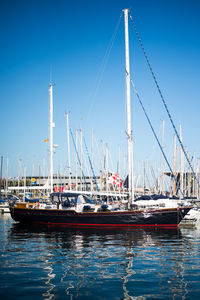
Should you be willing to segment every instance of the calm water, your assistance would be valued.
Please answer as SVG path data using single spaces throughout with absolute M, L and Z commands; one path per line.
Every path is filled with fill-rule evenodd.
M 200 299 L 200 231 L 192 229 L 176 230 L 91 230 L 60 230 L 31 227 L 27 228 L 15 223 L 9 216 L 0 216 L 0 299 L 77 299 L 89 299 L 93 300 L 100 299 L 124 299 L 128 300 L 135 299 Z

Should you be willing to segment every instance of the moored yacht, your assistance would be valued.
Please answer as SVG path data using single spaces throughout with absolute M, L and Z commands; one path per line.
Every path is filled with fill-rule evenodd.
M 12 218 L 16 221 L 28 224 L 44 224 L 50 226 L 61 226 L 100 227 L 177 227 L 180 222 L 193 206 L 189 205 L 179 206 L 180 205 L 173 206 L 167 205 L 163 206 L 151 205 L 140 205 L 134 198 L 133 171 L 133 143 L 131 123 L 130 78 L 129 53 L 128 20 L 128 9 L 124 9 L 125 31 L 125 49 L 126 65 L 125 69 L 126 79 L 126 94 L 127 116 L 127 126 L 128 148 L 128 187 L 127 202 L 123 204 L 120 197 L 114 201 L 112 197 L 105 199 L 106 195 L 102 195 L 102 193 L 97 193 L 90 199 L 87 192 L 52 193 L 52 206 L 49 207 L 40 203 L 31 207 L 26 203 L 18 203 L 15 205 L 10 205 L 10 210 Z M 52 187 L 53 175 L 53 151 L 50 151 L 51 181 L 51 191 L 53 191 Z M 52 130 L 54 126 L 52 114 L 50 114 L 51 118 L 50 127 L 50 136 L 52 136 Z M 52 102 L 52 85 L 50 85 L 50 99 Z M 50 138 L 50 150 L 52 150 L 52 138 Z

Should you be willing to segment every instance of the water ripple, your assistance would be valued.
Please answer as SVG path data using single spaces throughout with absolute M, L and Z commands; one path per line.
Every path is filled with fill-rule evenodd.
M 0 265 L 1 269 L 0 276 L 1 283 L 0 290 L 1 299 L 23 299 L 27 298 L 34 299 L 92 299 L 140 300 L 151 299 L 198 299 L 200 292 L 200 233 L 196 230 L 191 229 L 177 230 L 102 230 L 98 229 L 88 230 L 61 230 L 23 226 L 14 223 L 11 218 L 0 216 Z

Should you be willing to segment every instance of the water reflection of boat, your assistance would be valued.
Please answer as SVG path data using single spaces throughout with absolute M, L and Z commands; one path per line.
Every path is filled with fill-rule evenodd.
M 10 232 L 10 236 L 15 235 L 21 232 L 36 233 L 41 233 L 45 235 L 51 234 L 54 235 L 54 233 L 62 235 L 71 233 L 76 235 L 91 236 L 95 235 L 96 236 L 116 236 L 116 234 L 122 234 L 130 237 L 130 240 L 134 241 L 136 236 L 140 241 L 141 236 L 148 235 L 154 237 L 154 236 L 158 238 L 164 235 L 166 237 L 180 237 L 181 232 L 179 228 L 164 228 L 160 227 L 150 228 L 136 228 L 130 227 L 126 228 L 124 227 L 108 228 L 104 229 L 103 227 L 90 227 L 92 228 L 78 227 L 70 228 L 66 227 L 54 226 L 53 228 L 44 224 L 40 226 L 36 224 L 13 223 Z
M 65 289 L 65 293 L 73 299 L 77 297 L 83 297 L 95 291 L 98 286 L 105 297 L 111 284 L 117 284 L 116 290 L 120 299 L 143 299 L 151 297 L 148 281 L 153 276 L 154 281 L 159 282 L 156 291 L 155 297 L 161 298 L 165 293 L 164 288 L 167 284 L 171 291 L 166 290 L 172 297 L 175 295 L 183 296 L 186 292 L 183 268 L 184 268 L 184 259 L 187 255 L 184 250 L 183 243 L 188 250 L 191 245 L 179 229 L 164 229 L 160 228 L 154 229 L 111 229 L 105 230 L 101 228 L 87 230 L 83 228 L 79 229 L 56 228 L 52 229 L 46 227 L 30 226 L 17 223 L 13 224 L 8 238 L 11 241 L 19 239 L 21 246 L 24 237 L 24 245 L 35 244 L 36 247 L 33 252 L 38 248 L 40 254 L 39 261 L 44 284 L 46 288 L 44 295 L 51 297 L 56 297 L 59 289 Z M 141 279 L 144 289 L 136 290 Z M 177 290 L 172 288 L 176 286 Z M 44 280 L 44 272 L 46 276 Z

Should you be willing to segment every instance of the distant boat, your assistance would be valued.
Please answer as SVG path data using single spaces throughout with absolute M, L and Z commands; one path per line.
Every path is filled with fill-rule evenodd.
M 4 214 L 5 213 L 10 213 L 9 204 L 7 201 L 7 200 L 0 198 L 0 213 Z
M 139 201 L 134 203 L 133 171 L 132 150 L 131 108 L 130 99 L 130 82 L 129 59 L 128 25 L 128 9 L 124 9 L 125 29 L 126 61 L 126 80 L 127 116 L 128 155 L 129 166 L 128 185 L 128 202 L 123 204 L 119 197 L 116 201 L 112 200 L 115 198 L 104 195 L 104 201 L 100 200 L 102 193 L 96 193 L 95 198 L 90 199 L 87 192 L 73 193 L 51 193 L 52 203 L 56 202 L 56 208 L 48 207 L 41 204 L 29 207 L 28 203 L 16 203 L 16 205 L 10 205 L 10 210 L 12 218 L 16 221 L 28 224 L 45 224 L 49 226 L 63 226 L 72 227 L 76 226 L 85 227 L 177 227 L 186 214 L 187 214 L 193 206 L 176 205 L 171 206 L 171 202 L 166 202 L 161 206 L 158 205 L 158 201 L 152 205 L 145 205 L 144 201 L 140 206 Z

